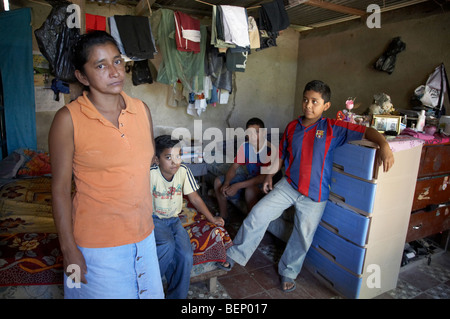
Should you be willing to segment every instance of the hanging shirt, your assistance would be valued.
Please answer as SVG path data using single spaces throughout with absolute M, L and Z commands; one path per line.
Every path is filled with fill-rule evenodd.
M 358 140 L 363 137 L 366 127 L 359 125 L 334 119 L 330 119 L 322 118 L 315 123 L 307 127 L 303 126 L 301 117 L 288 123 L 280 143 L 280 150 L 279 155 L 281 160 L 284 160 L 286 178 L 293 188 L 297 190 L 302 194 L 318 202 L 327 200 L 329 195 L 329 187 L 332 170 L 333 152 L 335 148 L 353 140 Z
M 153 214 L 161 218 L 168 218 L 177 217 L 182 210 L 183 199 L 183 195 L 187 195 L 199 189 L 199 187 L 190 169 L 181 163 L 179 168 L 170 181 L 163 176 L 158 166 L 153 166 L 150 171 L 151 192 L 153 200 Z
M 178 50 L 183 51 L 198 53 L 200 52 L 200 43 L 201 39 L 200 26 L 200 21 L 197 19 L 195 19 L 184 13 L 177 11 L 174 12 L 175 30 L 175 36 L 177 48 Z

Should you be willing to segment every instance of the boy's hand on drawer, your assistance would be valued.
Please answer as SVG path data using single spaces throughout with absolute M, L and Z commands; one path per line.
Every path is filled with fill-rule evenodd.
M 383 164 L 383 170 L 384 172 L 388 172 L 393 165 L 394 163 L 394 156 L 392 151 L 388 143 L 383 143 L 380 147 L 380 148 L 377 154 L 377 164 L 379 165 Z

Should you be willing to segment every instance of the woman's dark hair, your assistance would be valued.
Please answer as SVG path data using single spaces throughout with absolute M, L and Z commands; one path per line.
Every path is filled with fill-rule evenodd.
M 162 135 L 155 138 L 155 155 L 159 158 L 164 149 L 172 148 L 181 142 L 179 141 L 181 140 L 173 139 L 172 139 L 171 135 Z
M 92 46 L 98 45 L 102 45 L 107 43 L 111 43 L 118 47 L 117 43 L 111 35 L 104 31 L 91 31 L 82 35 L 74 46 L 72 52 L 72 62 L 76 70 L 84 72 L 84 66 L 88 59 Z
M 325 103 L 329 102 L 331 98 L 331 91 L 328 85 L 323 82 L 319 80 L 313 80 L 306 84 L 305 88 L 303 92 L 304 93 L 307 91 L 314 91 L 320 93 L 324 102 Z
M 265 128 L 264 123 L 261 119 L 255 117 L 250 119 L 249 119 L 246 124 L 246 128 L 247 128 L 252 125 L 257 125 L 261 128 Z

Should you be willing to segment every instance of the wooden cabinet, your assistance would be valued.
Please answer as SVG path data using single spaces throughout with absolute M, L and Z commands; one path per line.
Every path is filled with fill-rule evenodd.
M 422 238 L 450 229 L 450 144 L 440 144 L 436 145 L 424 145 L 422 150 L 419 170 L 415 190 L 411 216 L 407 233 L 406 242 L 413 241 Z
M 335 164 L 331 182 L 331 195 L 321 221 L 305 260 L 305 267 L 327 286 L 348 298 L 372 298 L 396 287 L 413 200 L 421 154 L 422 143 L 394 152 L 395 164 L 387 174 L 373 165 L 377 148 L 366 141 L 360 141 L 347 144 L 335 150 L 334 159 Z

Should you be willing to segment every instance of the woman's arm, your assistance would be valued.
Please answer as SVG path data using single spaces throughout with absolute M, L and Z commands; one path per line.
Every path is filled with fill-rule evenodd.
M 70 264 L 75 264 L 79 266 L 81 271 L 81 282 L 86 283 L 84 275 L 87 271 L 85 261 L 75 242 L 73 234 L 72 211 L 72 199 L 71 195 L 72 187 L 72 167 L 74 150 L 73 125 L 69 110 L 65 107 L 57 112 L 50 129 L 49 136 L 49 149 L 51 161 L 52 183 L 52 207 L 54 219 L 59 238 L 60 245 L 64 258 L 64 271 Z M 67 273 L 68 277 L 71 274 Z
M 153 125 L 152 118 L 151 114 L 150 109 L 146 103 L 144 102 L 142 103 L 144 104 L 149 122 L 150 128 L 150 136 L 153 148 L 153 151 L 154 155 L 152 159 L 151 164 L 152 165 L 156 162 L 155 145 L 154 135 L 153 130 Z

